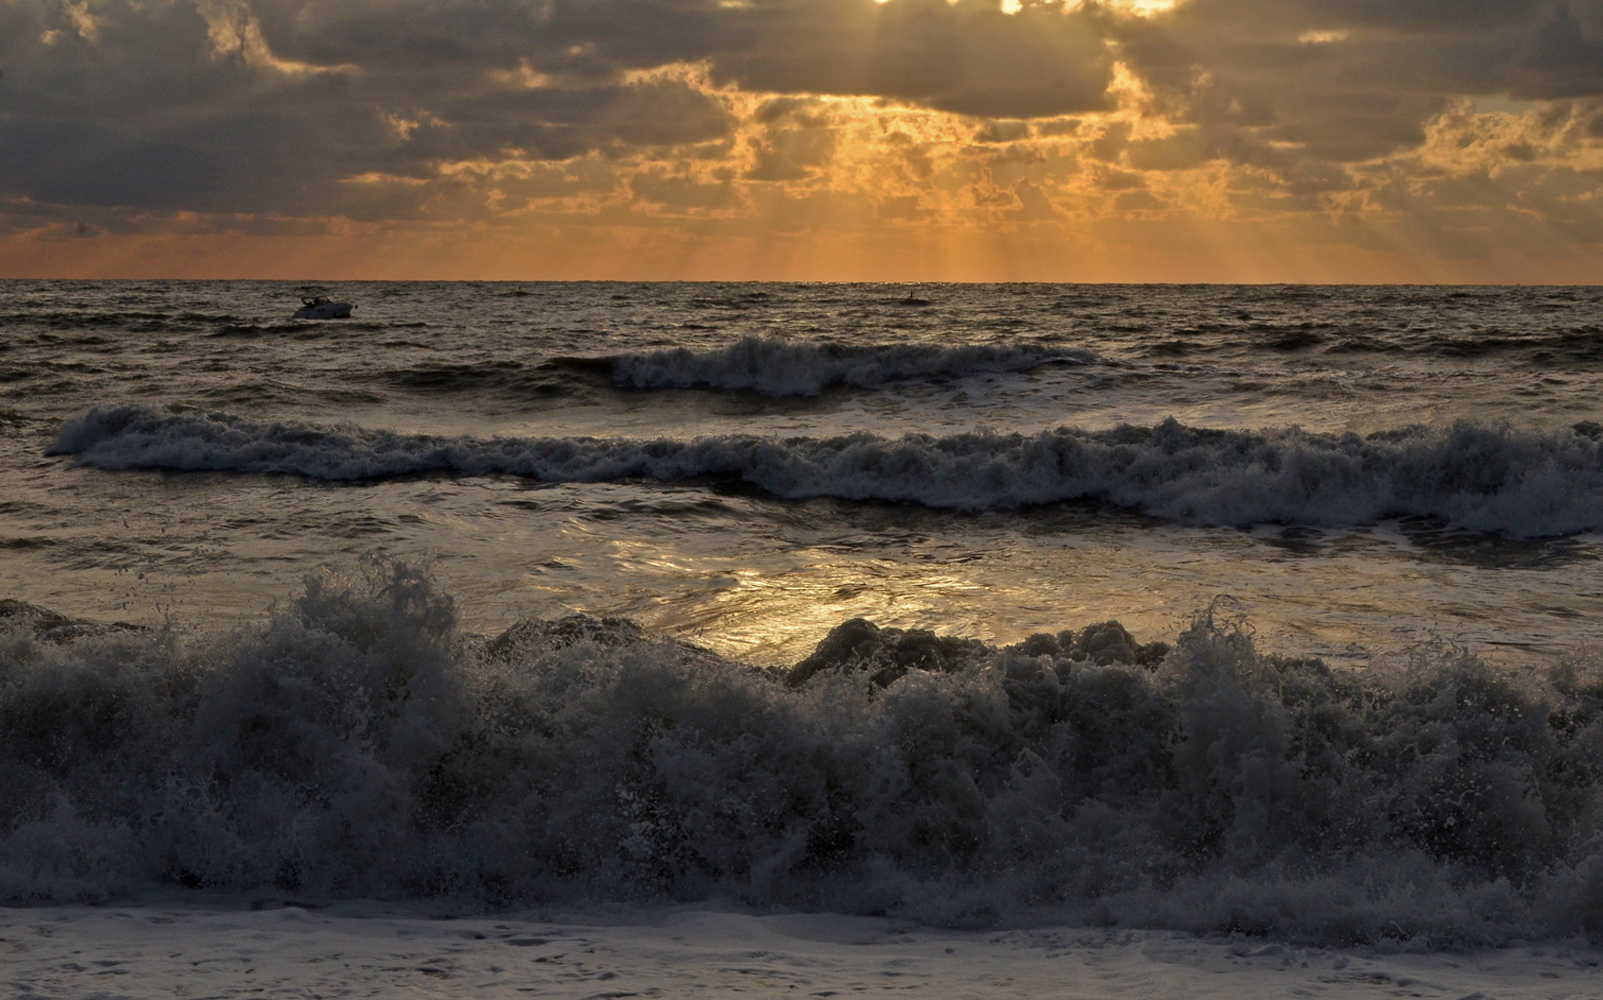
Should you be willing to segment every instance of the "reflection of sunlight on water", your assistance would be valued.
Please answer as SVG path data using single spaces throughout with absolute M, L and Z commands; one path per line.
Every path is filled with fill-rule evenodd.
M 725 655 L 758 664 L 787 665 L 803 658 L 832 627 L 857 616 L 884 627 L 917 628 L 1005 644 L 1030 636 L 1117 618 L 1142 641 L 1170 640 L 1219 593 L 1238 596 L 1264 650 L 1362 664 L 1372 652 L 1392 650 L 1435 636 L 1461 641 L 1492 661 L 1559 654 L 1581 619 L 1603 620 L 1603 595 L 1567 584 L 1592 561 L 1571 564 L 1546 548 L 1518 559 L 1474 548 L 1423 548 L 1391 527 L 1333 532 L 1185 528 L 1132 521 L 1117 513 L 1067 509 L 975 517 L 819 501 L 778 505 L 727 498 L 722 513 L 665 524 L 621 518 L 588 522 L 584 532 L 562 535 L 529 521 L 523 543 L 473 560 L 473 574 L 454 580 L 451 565 L 441 564 L 442 585 L 458 595 L 465 615 L 494 615 L 474 595 L 491 563 L 535 558 L 559 558 L 563 570 L 527 576 L 513 617 L 560 608 L 629 616 L 653 632 L 682 636 Z M 665 490 L 615 485 L 562 488 L 597 505 L 668 501 Z
M 629 483 L 542 486 L 496 479 L 398 481 L 357 488 L 290 483 L 276 478 L 130 474 L 100 481 L 117 511 L 119 547 L 102 533 L 38 524 L 28 530 L 40 543 L 12 550 L 0 568 L 0 594 L 21 596 L 67 614 L 155 623 L 171 608 L 180 625 L 211 628 L 258 621 L 270 604 L 291 598 L 316 567 L 348 565 L 375 549 L 431 563 L 440 588 L 453 596 L 465 630 L 493 635 L 521 618 L 553 618 L 572 611 L 626 615 L 653 632 L 681 636 L 732 657 L 763 665 L 788 665 L 804 657 L 831 628 L 850 618 L 1008 644 L 1029 636 L 1117 618 L 1141 641 L 1170 640 L 1219 593 L 1238 596 L 1264 650 L 1362 664 L 1369 652 L 1393 650 L 1435 635 L 1462 642 L 1492 661 L 1522 663 L 1603 639 L 1603 593 L 1596 585 L 1595 538 L 1519 543 L 1405 525 L 1356 530 L 1187 528 L 1074 505 L 978 516 L 826 500 L 786 503 L 693 488 Z
M 701 530 L 666 533 L 654 539 L 595 539 L 591 569 L 600 603 L 587 603 L 585 594 L 568 592 L 562 601 L 590 612 L 627 615 L 653 631 L 683 636 L 731 657 L 765 665 L 787 665 L 805 657 L 828 631 L 849 618 L 864 617 L 883 627 L 915 628 L 1008 644 L 1039 631 L 1054 632 L 1116 617 L 1144 639 L 1173 637 L 1191 613 L 1211 599 L 1210 583 L 1192 582 L 1183 598 L 1164 594 L 1176 571 L 1190 576 L 1200 564 L 1168 549 L 1168 571 L 1148 564 L 1155 553 L 1151 543 L 1136 544 L 1125 555 L 1108 549 L 1106 538 L 1027 534 L 989 529 L 965 539 L 925 535 L 927 512 L 903 512 L 903 532 L 887 531 L 878 524 L 851 524 L 849 519 L 810 544 L 796 545 L 797 540 Z M 560 587 L 576 581 L 555 578 L 540 585 Z M 844 513 L 829 504 L 818 504 L 818 512 Z
M 999 637 L 989 626 L 995 612 L 986 606 L 1001 597 L 997 587 L 953 573 L 920 573 L 919 568 L 888 560 L 820 561 L 777 574 L 749 568 L 733 573 L 735 584 L 713 593 L 688 591 L 680 598 L 661 601 L 642 616 L 658 629 L 688 635 L 725 655 L 761 664 L 789 664 L 806 656 L 825 633 L 847 619 L 865 617 L 884 627 L 919 628 L 989 640 L 1014 638 L 1009 628 Z M 827 553 L 814 553 L 822 560 L 829 558 Z

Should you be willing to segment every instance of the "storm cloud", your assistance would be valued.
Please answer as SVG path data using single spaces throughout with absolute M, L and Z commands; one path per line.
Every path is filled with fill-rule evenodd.
M 1566 240 L 1603 241 L 1587 213 L 1603 187 L 1603 0 L 1184 0 L 1168 10 L 1130 0 L 1040 3 L 1029 0 L 86 0 L 12 0 L 0 6 L 0 187 L 10 230 L 50 220 L 187 213 L 288 218 L 482 219 L 543 204 L 607 219 L 627 210 L 658 218 L 678 212 L 731 218 L 809 199 L 908 226 L 942 218 L 995 225 L 1058 225 L 1090 215 L 1151 218 L 1170 211 L 1414 212 L 1441 222 L 1454 212 L 1507 213 L 1517 185 L 1526 208 L 1568 228 Z M 1220 170 L 1212 209 L 1187 193 L 1180 179 Z

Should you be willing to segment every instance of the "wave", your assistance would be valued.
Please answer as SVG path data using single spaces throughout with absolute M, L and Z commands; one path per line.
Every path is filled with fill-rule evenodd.
M 1318 943 L 1452 947 L 1603 932 L 1603 674 L 1575 663 L 1540 679 L 1500 674 L 1454 648 L 1428 648 L 1362 673 L 1257 652 L 1245 628 L 1209 611 L 1167 650 L 1135 645 L 1115 622 L 1038 637 L 1011 648 L 846 622 L 798 672 L 760 671 L 642 631 L 623 620 L 525 621 L 488 643 L 458 630 L 453 601 L 413 568 L 374 562 L 352 578 L 320 577 L 266 622 L 215 638 L 163 630 L 38 638 L 23 617 L 0 640 L 0 897 L 10 901 L 104 899 L 168 886 L 224 892 L 457 901 L 463 908 L 548 902 L 733 899 L 758 908 L 803 907 L 984 927 L 1046 920 L 1283 936 Z
M 182 311 L 122 310 L 78 310 L 70 311 L 42 308 L 23 312 L 0 314 L 0 326 L 9 329 L 43 328 L 53 330 L 92 330 L 120 328 L 137 332 L 186 331 L 220 325 L 246 322 L 229 313 Z
M 1529 364 L 1593 363 L 1603 359 L 1603 327 L 1592 325 L 1572 328 L 1536 335 L 1515 335 L 1495 331 L 1472 338 L 1431 338 L 1419 351 L 1449 359 L 1462 359 L 1514 355 Z
M 1555 536 L 1603 528 L 1603 427 L 1589 422 L 1553 432 L 1463 421 L 1441 429 L 1419 426 L 1369 435 L 1311 433 L 1296 428 L 1254 431 L 1188 428 L 1171 419 L 1155 426 L 1092 431 L 1063 428 L 1030 435 L 985 433 L 887 438 L 865 433 L 829 438 L 789 438 L 735 435 L 683 440 L 450 437 L 283 422 L 256 422 L 229 415 L 135 404 L 94 406 L 63 424 L 49 453 L 75 456 L 78 464 L 109 470 L 144 468 L 297 474 L 324 480 L 370 480 L 431 474 L 524 476 L 548 482 L 593 482 L 637 478 L 671 481 L 704 478 L 732 479 L 782 498 L 832 497 L 978 511 L 1085 499 L 1135 509 L 1185 523 L 1243 525 L 1273 523 L 1317 526 L 1361 525 L 1391 518 L 1429 518 L 1460 529 L 1527 537 Z
M 1409 355 L 1458 361 L 1505 358 L 1528 365 L 1591 364 L 1603 360 L 1603 326 L 1585 325 L 1533 333 L 1513 333 L 1494 329 L 1463 332 L 1378 331 L 1371 326 L 1356 326 L 1321 320 L 1284 324 L 1250 323 L 1246 324 L 1204 323 L 1179 327 L 1141 345 L 1138 353 L 1145 357 L 1197 356 L 1262 352 L 1297 353 Z
M 1025 372 L 1053 363 L 1086 363 L 1098 357 L 1088 351 L 1038 345 L 972 345 L 950 347 L 922 344 L 841 345 L 803 342 L 748 336 L 725 348 L 698 352 L 687 348 L 620 355 L 610 360 L 615 383 L 634 389 L 705 388 L 727 391 L 747 391 L 773 396 L 816 395 L 832 384 L 871 389 L 889 382 L 917 379 L 951 379 L 986 373 Z
M 420 394 L 495 393 L 512 400 L 525 401 L 571 395 L 581 389 L 573 380 L 550 372 L 545 365 L 530 367 L 516 361 L 498 360 L 464 363 L 428 362 L 383 372 L 384 380 L 399 389 Z

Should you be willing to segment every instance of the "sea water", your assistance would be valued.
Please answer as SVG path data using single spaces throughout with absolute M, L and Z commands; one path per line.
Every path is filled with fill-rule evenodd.
M 292 322 L 296 288 L 273 283 L 13 282 L 0 285 L 0 596 L 11 598 L 0 659 L 0 894 L 11 900 L 102 899 L 168 888 L 453 901 L 463 908 L 582 899 L 653 904 L 712 898 L 978 926 L 1047 920 L 1287 934 L 1333 943 L 1390 939 L 1467 943 L 1603 931 L 1603 680 L 1594 648 L 1603 629 L 1603 289 L 1529 288 L 353 283 L 328 289 L 359 307 L 350 321 Z

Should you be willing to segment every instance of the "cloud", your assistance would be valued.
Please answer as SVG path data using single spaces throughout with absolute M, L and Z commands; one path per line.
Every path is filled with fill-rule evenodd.
M 782 100 L 765 102 L 752 117 L 761 127 L 749 142 L 756 159 L 744 175 L 746 179 L 760 181 L 793 181 L 811 178 L 833 158 L 839 138 L 830 115 L 813 102 Z
M 1363 160 L 1422 142 L 1424 122 L 1456 98 L 1501 95 L 1529 101 L 1603 95 L 1603 3 L 1598 0 L 1235 0 L 1196 0 L 1176 8 L 1171 17 L 1125 22 L 1117 28 L 1123 52 L 1134 71 L 1153 86 L 1153 106 L 1180 119 L 1269 141 L 1302 144 L 1310 157 L 1347 161 Z
M 543 88 L 465 95 L 441 102 L 441 153 L 466 157 L 515 149 L 539 159 L 565 159 L 598 149 L 634 150 L 641 147 L 690 145 L 724 137 L 730 132 L 730 116 L 717 98 L 681 79 L 668 78 L 632 83 L 559 89 Z
M 633 175 L 629 182 L 630 189 L 640 201 L 668 210 L 688 214 L 703 210 L 727 209 L 738 203 L 738 195 L 727 171 L 715 171 L 706 178 L 698 176 L 687 167 L 676 170 L 654 166 Z
M 1089 14 L 1065 13 L 1061 5 L 1035 4 L 1009 16 L 988 0 L 896 0 L 880 4 L 859 0 L 768 0 L 734 12 L 730 20 L 739 26 L 738 43 L 701 55 L 711 65 L 715 79 L 758 91 L 877 96 L 970 115 L 1019 118 L 1108 109 L 1109 58 L 1100 24 Z
M 1427 246 L 1496 247 L 1501 226 L 1531 246 L 1592 247 L 1603 221 L 1603 0 L 1181 0 L 1177 5 L 1028 0 L 327 0 L 8 0 L 0 10 L 0 233 L 86 225 L 85 240 L 154 228 L 188 232 L 200 215 L 216 230 L 303 234 L 342 219 L 376 225 L 676 226 L 694 218 L 699 235 L 862 231 L 878 222 L 902 229 L 1170 225 L 1169 234 L 1251 222 L 1325 228 L 1331 240 L 1365 225 Z

